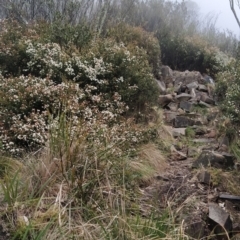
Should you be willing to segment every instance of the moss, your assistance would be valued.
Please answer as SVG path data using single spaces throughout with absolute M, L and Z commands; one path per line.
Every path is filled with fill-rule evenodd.
M 195 136 L 195 132 L 193 128 L 189 127 L 187 127 L 185 131 L 186 136 L 189 138 L 194 138 Z

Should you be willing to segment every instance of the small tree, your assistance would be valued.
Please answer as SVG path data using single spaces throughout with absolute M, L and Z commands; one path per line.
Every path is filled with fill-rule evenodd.
M 240 29 L 240 21 L 235 9 L 235 1 L 233 0 L 229 0 L 230 6 L 231 9 L 238 24 L 238 25 Z M 240 8 L 240 1 L 238 0 L 236 0 L 236 5 L 237 3 L 238 8 Z

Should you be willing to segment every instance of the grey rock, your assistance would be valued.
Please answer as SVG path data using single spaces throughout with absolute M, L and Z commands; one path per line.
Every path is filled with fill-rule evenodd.
M 229 214 L 216 204 L 212 203 L 209 203 L 209 217 L 211 225 L 214 230 L 214 233 L 220 235 L 216 237 L 219 239 L 228 239 L 230 238 L 226 238 L 226 233 L 225 231 L 229 232 L 227 233 L 231 232 L 232 228 L 232 221 Z
M 211 105 L 208 104 L 200 100 L 198 103 L 199 105 L 207 108 L 211 108 Z
M 220 193 L 219 196 L 220 199 L 222 199 L 235 200 L 240 201 L 240 196 L 230 195 L 231 194 Z
M 192 99 L 196 99 L 196 95 L 197 97 L 195 89 L 193 87 L 190 91 L 190 96 L 191 94 Z
M 161 94 L 166 94 L 166 85 L 163 81 L 157 80 L 156 81 L 158 86 Z
M 213 84 L 214 85 L 215 84 L 213 79 L 208 75 L 207 74 L 203 74 L 203 78 L 206 84 Z
M 189 158 L 194 157 L 199 153 L 199 149 L 198 148 L 190 147 L 189 146 L 187 153 L 188 157 L 191 157 Z
M 182 116 L 178 116 L 174 119 L 173 123 L 175 128 L 182 128 L 195 125 L 200 125 L 202 124 L 201 121 L 189 118 L 190 117 Z
M 173 102 L 173 96 L 170 94 L 166 94 L 168 95 L 160 95 L 158 99 L 158 102 L 160 106 L 164 107 L 170 103 L 172 100 Z
M 199 83 L 195 81 L 193 82 L 192 82 L 186 85 L 186 86 L 189 90 L 193 89 L 197 89 L 199 84 L 197 84 Z
M 171 151 L 171 159 L 175 161 L 179 161 L 186 160 L 187 158 L 186 154 L 183 153 L 179 151 L 172 145 L 170 149 Z
M 209 172 L 205 171 L 201 171 L 198 175 L 199 176 L 197 176 L 200 183 L 203 183 L 209 185 L 211 180 L 211 176 Z
M 211 151 L 202 151 L 202 152 L 198 158 L 193 162 L 192 166 L 193 168 L 197 168 L 202 166 L 206 167 L 210 166 L 223 169 L 230 168 L 234 167 L 234 158 L 232 155 L 231 157 L 229 156 L 226 157 L 220 153 Z
M 215 105 L 215 103 L 214 99 L 210 98 L 207 93 L 202 93 L 200 97 L 200 100 L 206 103 L 211 105 Z
M 180 102 L 183 101 L 187 101 L 193 97 L 189 94 L 185 93 L 182 93 L 178 95 L 175 97 L 176 100 Z
M 186 101 L 181 101 L 180 104 L 180 108 L 181 108 L 188 112 L 191 112 L 193 108 L 194 104 L 190 102 Z
M 208 90 L 207 86 L 202 84 L 198 84 L 198 89 L 199 91 L 208 92 Z
M 205 235 L 205 228 L 206 224 L 205 222 L 200 220 L 201 221 L 196 222 L 192 222 L 188 224 L 185 228 L 185 232 L 186 234 L 194 239 L 202 239 Z
M 186 85 L 193 82 L 201 82 L 203 78 L 201 74 L 199 72 L 195 71 L 188 71 L 188 70 L 184 72 L 174 71 L 173 70 L 173 75 L 175 79 L 175 84 L 181 82 L 184 84 L 182 85 Z
M 162 66 L 161 69 L 161 79 L 165 84 L 172 83 L 173 83 L 174 78 L 172 69 L 168 66 Z
M 165 120 L 167 123 L 172 123 L 178 115 L 178 114 L 179 113 L 170 111 L 166 111 L 164 112 Z
M 173 127 L 172 132 L 173 137 L 185 136 L 185 134 L 186 128 L 174 128 Z
M 172 111 L 177 111 L 178 109 L 178 105 L 180 104 L 173 102 L 170 103 L 166 106 Z
M 180 82 L 174 85 L 174 92 L 178 93 L 182 92 L 181 91 L 182 82 Z
M 202 138 L 197 138 L 192 140 L 194 141 L 192 142 L 197 143 L 202 143 L 209 144 L 214 142 L 215 140 L 214 139 Z

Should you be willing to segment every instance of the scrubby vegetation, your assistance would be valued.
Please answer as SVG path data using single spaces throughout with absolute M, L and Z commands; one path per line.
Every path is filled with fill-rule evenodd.
M 161 215 L 152 205 L 152 215 L 144 218 L 139 207 L 139 186 L 151 182 L 155 171 L 164 167 L 165 157 L 163 153 L 169 148 L 168 139 L 164 133 L 162 114 L 155 108 L 158 96 L 158 90 L 155 78 L 160 78 L 160 66 L 166 63 L 174 69 L 183 70 L 197 70 L 219 77 L 218 97 L 224 101 L 223 110 L 230 121 L 238 126 L 239 110 L 238 102 L 239 76 L 238 61 L 227 65 L 235 55 L 237 45 L 235 37 L 231 34 L 217 32 L 213 27 L 212 39 L 203 34 L 207 27 L 198 28 L 197 20 L 188 8 L 187 3 L 174 3 L 162 0 L 138 1 L 74 1 L 32 1 L 28 4 L 23 1 L 2 1 L 0 32 L 0 137 L 1 215 L 0 220 L 4 229 L 0 234 L 7 239 L 188 239 L 182 232 L 181 224 L 175 224 L 171 210 L 171 204 Z M 189 128 L 188 135 L 193 135 Z M 224 43 L 230 42 L 230 46 Z

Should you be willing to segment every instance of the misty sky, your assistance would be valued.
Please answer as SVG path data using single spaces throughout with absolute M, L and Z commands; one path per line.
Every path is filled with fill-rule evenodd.
M 217 15 L 218 16 L 216 26 L 222 29 L 226 29 L 227 28 L 231 30 L 238 36 L 239 36 L 240 32 L 240 30 L 238 26 L 230 8 L 229 1 L 230 0 L 192 0 L 195 1 L 197 3 L 200 8 L 200 12 L 204 14 L 211 12 Z M 236 5 L 236 11 L 238 11 L 239 15 L 239 19 L 240 17 L 240 12 Z
M 212 14 L 209 14 L 217 17 L 216 27 L 220 28 L 222 30 L 228 29 L 234 32 L 239 38 L 240 34 L 240 30 L 237 24 L 229 5 L 229 0 L 190 0 L 196 3 L 199 7 L 199 11 L 201 14 L 201 16 L 205 16 L 210 13 Z M 239 10 L 236 5 L 236 11 L 238 15 L 240 19 L 240 10 Z M 180 2 L 183 0 L 178 0 L 176 1 Z

